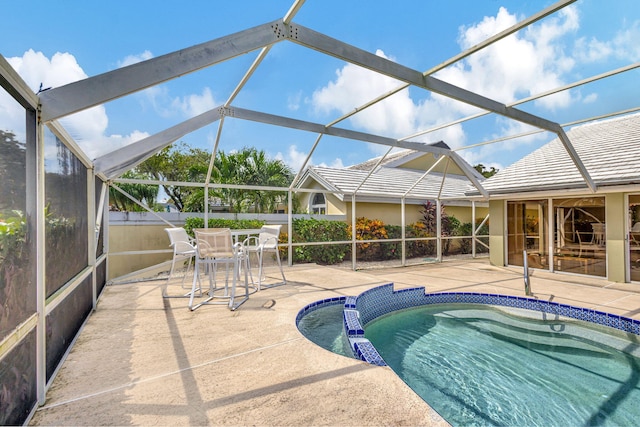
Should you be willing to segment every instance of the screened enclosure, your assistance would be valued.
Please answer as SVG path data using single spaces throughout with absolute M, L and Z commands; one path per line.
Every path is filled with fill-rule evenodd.
M 475 213 L 478 206 L 486 207 L 492 195 L 483 186 L 484 178 L 463 157 L 464 150 L 544 131 L 560 140 L 587 191 L 597 193 L 597 187 L 566 134 L 564 127 L 594 119 L 587 116 L 565 125 L 517 107 L 638 68 L 637 62 L 516 100 L 498 100 L 437 78 L 432 75 L 558 12 L 574 1 L 559 1 L 425 71 L 416 70 L 293 22 L 304 1 L 295 1 L 283 18 L 199 44 L 43 91 L 30 88 L 4 57 L 0 56 L 0 92 L 8 110 L 19 112 L 19 125 L 0 123 L 0 391 L 0 424 L 23 424 L 38 406 L 44 404 L 48 387 L 110 278 L 110 258 L 146 256 L 170 257 L 165 235 L 154 230 L 154 239 L 161 239 L 165 250 L 150 250 L 138 241 L 119 236 L 113 247 L 110 238 L 109 189 L 121 192 L 123 184 L 170 185 L 202 189 L 203 221 L 222 216 L 220 202 L 210 190 L 217 189 L 275 192 L 282 195 L 279 204 L 271 210 L 281 216 L 288 265 L 293 263 L 294 248 L 338 245 L 355 267 L 373 253 L 390 257 L 399 266 L 409 265 L 411 259 L 440 261 L 454 248 L 468 254 L 487 253 L 489 246 L 488 217 Z M 281 43 L 295 46 L 290 52 L 309 52 L 395 79 L 399 85 L 360 105 L 354 101 L 351 111 L 324 124 L 234 105 L 237 96 L 256 74 L 274 46 Z M 180 77 L 195 79 L 207 70 L 244 56 L 254 61 L 235 79 L 225 101 L 211 109 L 160 129 L 124 146 L 91 158 L 61 123 L 66 117 L 119 100 Z M 591 275 L 606 276 L 603 228 L 607 221 L 603 197 L 572 197 L 549 199 L 533 198 L 504 205 L 512 222 L 490 234 L 507 242 L 509 262 L 519 265 L 526 249 L 541 267 L 562 271 L 586 268 Z M 304 159 L 290 186 L 254 186 L 243 183 L 221 183 L 212 178 L 215 155 L 229 143 L 226 132 L 238 126 L 255 126 L 256 133 L 272 127 L 305 136 Z M 348 119 L 408 88 L 415 92 L 426 92 L 466 106 L 466 114 L 403 137 L 364 132 Z M 200 181 L 172 181 L 122 177 L 126 173 L 184 137 L 207 127 L 214 127 L 214 137 L 209 142 L 210 164 Z M 339 151 L 342 144 L 383 147 L 376 164 L 359 179 L 337 189 L 301 185 L 313 154 L 324 143 Z M 405 186 L 389 192 L 388 213 L 398 220 L 383 233 L 371 233 L 355 238 L 359 219 L 378 207 L 370 208 L 398 180 L 380 179 L 381 163 L 400 149 L 433 155 L 437 163 L 425 167 Z M 529 129 L 506 138 L 486 139 L 453 150 L 433 135 L 439 130 L 490 115 Z M 323 230 L 316 230 L 293 241 L 295 219 L 334 214 L 343 229 L 353 231 L 327 241 Z M 442 205 L 469 210 L 468 227 L 458 234 L 448 233 L 442 219 Z M 421 206 L 429 201 L 434 229 L 421 235 L 408 218 L 408 207 Z M 171 216 L 160 215 L 147 208 L 159 228 L 176 225 Z M 638 195 L 631 197 L 626 214 L 637 220 Z M 449 191 L 453 168 L 466 183 Z M 554 265 L 549 265 L 548 251 L 567 250 L 554 258 Z M 609 111 L 601 117 L 628 113 L 637 109 Z M 302 200 L 303 213 L 295 213 L 295 200 Z M 575 262 L 586 257 L 590 260 L 586 266 Z M 629 252 L 637 262 L 636 245 Z M 342 211 L 338 214 L 330 210 L 340 204 Z M 637 281 L 639 269 L 633 269 L 632 277 Z M 434 177 L 433 183 L 424 188 L 424 182 Z M 640 231 L 628 231 L 628 239 Z

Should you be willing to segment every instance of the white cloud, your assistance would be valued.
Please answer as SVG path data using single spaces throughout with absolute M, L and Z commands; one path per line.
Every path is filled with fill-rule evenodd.
M 180 98 L 175 98 L 171 104 L 175 108 L 179 110 L 187 117 L 193 117 L 203 113 L 214 108 L 216 104 L 209 88 L 205 87 L 201 94 L 193 94 Z
M 60 122 L 69 133 L 90 158 L 94 158 L 147 136 L 147 133 L 135 130 L 130 134 L 125 136 L 117 135 L 107 135 L 108 118 L 104 106 L 100 105 L 60 119 Z M 41 84 L 44 88 L 61 86 L 87 77 L 73 55 L 66 53 L 56 53 L 49 59 L 43 53 L 29 50 L 21 57 L 12 57 L 6 59 L 16 71 L 35 93 L 39 89 Z M 11 130 L 20 130 L 24 128 L 24 115 L 23 110 L 17 103 L 0 99 L 0 103 L 2 110 L 2 127 Z M 4 94 L 3 90 L 0 95 Z
M 588 104 L 596 102 L 598 98 L 598 94 L 596 93 L 591 93 L 583 98 L 583 102 L 584 104 Z
M 305 152 L 299 151 L 296 145 L 290 145 L 286 154 L 279 152 L 273 157 L 284 162 L 293 169 L 294 173 L 297 173 L 302 167 L 309 153 Z M 322 162 L 316 166 L 343 168 L 344 165 L 341 158 L 336 158 L 329 164 Z M 306 165 L 307 166 L 315 165 L 312 157 Z
M 324 163 L 326 162 L 321 162 L 318 166 L 324 167 L 339 168 L 344 168 L 345 166 L 341 158 L 335 158 L 330 164 Z
M 564 53 L 564 37 L 579 29 L 579 18 L 576 6 L 569 6 L 554 16 L 500 41 L 437 73 L 437 78 L 504 103 L 508 103 L 564 85 L 563 77 L 576 66 L 574 60 Z M 477 112 L 476 108 L 440 95 L 430 93 L 424 98 L 411 98 L 420 92 L 406 89 L 351 117 L 350 121 L 357 129 L 390 137 L 404 137 Z M 346 114 L 375 98 L 400 86 L 401 82 L 348 63 L 336 72 L 336 78 L 313 93 L 312 103 L 318 113 L 328 115 L 332 113 Z M 458 42 L 463 50 L 481 42 L 518 22 L 518 17 L 501 7 L 495 17 L 486 17 L 479 23 L 461 28 Z M 418 141 L 431 142 L 442 140 L 453 148 L 482 141 L 468 141 L 462 124 L 458 124 L 434 132 L 413 138 Z M 552 95 L 535 102 L 539 105 L 549 110 L 566 108 L 577 100 L 568 91 Z M 507 127 L 498 119 L 494 132 L 504 134 L 518 130 L 521 125 L 517 122 Z M 372 150 L 378 154 L 385 148 L 372 146 Z M 381 50 L 376 55 L 388 58 Z M 488 152 L 492 149 L 483 149 L 476 152 Z
M 287 99 L 287 106 L 289 110 L 293 111 L 297 111 L 300 107 L 301 102 L 302 98 L 302 91 L 299 91 L 294 94 L 290 94 Z
M 77 63 L 74 56 L 68 53 L 64 53 L 56 52 L 50 60 L 41 52 L 36 52 L 30 49 L 21 57 L 17 57 L 7 58 L 8 61 L 17 72 L 34 91 L 38 90 L 41 82 L 45 88 L 50 87 L 58 87 L 88 77 Z
M 119 68 L 123 67 L 137 63 L 153 58 L 153 54 L 150 51 L 146 50 L 140 54 L 134 55 L 129 55 L 124 58 L 117 63 Z
M 608 42 L 602 42 L 593 37 L 588 40 L 583 37 L 576 39 L 574 50 L 575 50 L 575 56 L 582 62 L 595 62 L 607 59 L 613 52 L 612 44 Z
M 60 122 L 90 158 L 95 158 L 148 136 L 148 132 L 133 130 L 129 135 L 107 135 L 109 121 L 105 106 L 99 105 L 60 119 Z M 77 62 L 74 56 L 68 53 L 56 53 L 49 59 L 43 53 L 29 50 L 21 57 L 6 58 L 8 61 L 31 88 L 36 92 L 42 83 L 44 88 L 62 86 L 88 77 Z M 204 88 L 201 94 L 194 94 L 172 99 L 165 103 L 169 96 L 167 87 L 157 86 L 144 91 L 145 99 L 149 100 L 156 111 L 165 116 L 175 115 L 176 111 L 190 118 L 216 106 L 215 101 L 209 88 Z M 0 111 L 2 115 L 0 127 L 10 130 L 19 130 L 24 128 L 22 108 L 16 103 L 0 98 Z M 121 67 L 154 57 L 148 50 L 141 54 L 128 56 L 118 63 Z M 173 110 L 165 109 L 167 104 L 172 106 Z M 0 96 L 8 97 L 3 91 Z
M 379 74 L 352 64 L 348 64 L 336 71 L 336 79 L 323 88 L 315 91 L 312 96 L 312 103 L 318 112 L 328 114 L 336 111 L 343 115 L 369 101 L 374 97 L 388 92 L 399 87 L 402 83 L 397 80 Z M 415 117 L 415 106 L 409 96 L 408 90 L 404 90 L 357 114 L 350 119 L 354 125 L 369 132 L 391 135 L 398 137 L 411 133 L 415 128 L 413 124 Z M 378 50 L 375 55 L 387 58 L 383 52 Z
M 290 145 L 286 154 L 279 152 L 274 156 L 276 160 L 280 160 L 290 166 L 294 171 L 295 174 L 300 170 L 307 156 L 307 153 L 299 151 L 298 150 L 296 145 Z
M 584 37 L 576 39 L 574 48 L 575 56 L 585 63 L 605 61 L 613 57 L 626 61 L 631 62 L 640 60 L 640 45 L 637 40 L 640 40 L 640 21 L 634 21 L 631 25 L 618 30 L 612 40 L 604 41 L 599 40 L 593 37 L 588 40 Z
M 562 10 L 558 15 L 544 20 L 541 24 L 531 26 L 525 31 L 511 35 L 476 53 L 464 60 L 438 73 L 437 77 L 504 103 L 510 103 L 518 99 L 541 93 L 564 84 L 563 76 L 575 66 L 574 60 L 564 53 L 561 38 L 578 29 L 578 16 L 575 7 L 571 6 Z M 463 49 L 474 45 L 516 23 L 518 18 L 501 7 L 496 17 L 488 17 L 476 26 L 461 29 L 459 43 Z M 570 92 L 563 92 L 558 94 L 540 99 L 536 103 L 550 110 L 567 107 L 571 101 Z
M 635 21 L 630 27 L 619 31 L 613 41 L 616 56 L 619 58 L 625 59 L 629 61 L 640 61 L 640 43 L 638 42 L 640 39 L 640 21 Z

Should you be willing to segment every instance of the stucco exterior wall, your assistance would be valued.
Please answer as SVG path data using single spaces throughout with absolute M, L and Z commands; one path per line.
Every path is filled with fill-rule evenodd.
M 416 159 L 403 163 L 399 168 L 428 171 L 438 159 L 431 153 L 426 153 Z M 449 162 L 443 161 L 433 168 L 431 172 L 439 173 L 443 173 L 460 175 L 464 175 L 463 171 L 453 162 Z
M 325 193 L 326 209 L 326 214 L 331 215 L 339 215 L 344 214 L 345 207 L 345 203 L 341 201 L 334 195 L 329 193 Z M 303 212 L 308 213 L 309 211 L 309 206 L 311 198 L 316 193 L 300 192 L 298 194 L 298 199 L 300 203 L 300 207 Z M 317 183 L 313 183 L 315 184 L 309 188 L 322 189 L 322 187 Z
M 167 234 L 164 230 L 168 225 L 152 225 L 132 224 L 130 225 L 110 225 L 109 232 L 108 280 L 125 275 L 138 270 L 167 261 L 172 259 L 173 252 L 169 246 L 169 239 Z M 117 252 L 136 251 L 147 251 L 150 250 L 167 250 L 167 253 L 137 254 L 126 254 L 118 255 Z
M 625 225 L 627 221 L 627 214 L 625 210 L 625 198 L 623 193 L 612 193 L 605 196 L 606 228 L 607 262 L 607 276 L 609 280 L 616 282 L 624 282 L 626 279 L 626 261 L 628 257 L 626 249 L 626 238 Z
M 489 212 L 491 220 L 489 230 L 490 235 L 489 239 L 490 251 L 490 264 L 497 266 L 504 266 L 506 257 L 505 254 L 506 249 L 505 242 L 506 227 L 505 208 L 505 201 L 501 200 L 494 200 L 489 202 Z

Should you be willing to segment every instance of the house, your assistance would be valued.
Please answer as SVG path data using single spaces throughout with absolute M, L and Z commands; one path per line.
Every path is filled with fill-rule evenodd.
M 640 114 L 636 113 L 620 117 L 587 123 L 570 129 L 567 133 L 579 161 L 574 162 L 559 138 L 555 139 L 483 182 L 483 186 L 490 196 L 490 232 L 491 262 L 496 265 L 523 266 L 525 250 L 528 266 L 547 270 L 605 277 L 614 282 L 640 281 L 640 245 L 635 230 L 640 231 L 640 213 Z M 586 174 L 579 172 L 578 166 L 583 165 Z M 478 191 L 470 191 L 467 195 L 476 195 Z
M 344 214 L 350 224 L 354 214 L 353 203 L 355 202 L 355 216 L 381 220 L 386 224 L 401 225 L 403 221 L 403 204 L 404 206 L 404 223 L 409 224 L 419 221 L 422 217 L 423 204 L 428 201 L 440 201 L 447 215 L 453 216 L 462 223 L 472 222 L 474 206 L 476 210 L 476 218 L 481 219 L 485 217 L 488 211 L 488 204 L 484 202 L 473 202 L 464 194 L 469 190 L 472 179 L 482 183 L 484 177 L 458 156 L 449 157 L 443 153 L 452 153 L 444 142 L 430 145 L 435 150 L 423 152 L 411 149 L 407 149 L 376 158 L 345 168 L 337 168 L 313 166 L 306 168 L 298 181 L 297 188 L 309 190 L 300 194 L 300 204 L 309 214 Z

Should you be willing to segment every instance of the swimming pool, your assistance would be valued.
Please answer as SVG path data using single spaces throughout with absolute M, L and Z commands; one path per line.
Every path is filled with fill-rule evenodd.
M 404 310 L 379 318 L 366 325 L 366 335 L 390 367 L 424 400 L 454 426 L 482 425 L 531 426 L 571 426 L 584 425 L 613 426 L 635 426 L 640 418 L 640 346 L 601 328 L 589 328 L 575 321 L 535 318 L 521 310 L 517 312 L 489 306 L 466 304 L 441 304 Z
M 640 416 L 639 384 L 640 380 L 639 343 L 640 322 L 620 316 L 536 299 L 489 294 L 463 293 L 426 294 L 423 287 L 395 291 L 390 284 L 371 289 L 356 297 L 345 297 L 341 319 L 337 310 L 333 322 L 342 324 L 353 355 L 370 363 L 389 366 L 428 403 L 453 425 L 635 425 Z M 572 318 L 582 320 L 595 327 L 585 328 Z M 559 366 L 552 372 L 551 361 Z M 324 305 L 318 301 L 313 311 Z M 601 371 L 602 365 L 613 371 Z M 513 395 L 522 390 L 521 398 Z M 302 310 L 297 320 L 305 316 Z
M 297 320 L 297 326 L 301 333 L 314 343 L 326 349 L 338 354 L 349 357 L 353 357 L 344 329 L 342 320 L 343 316 L 344 304 L 345 298 L 338 298 L 325 301 L 321 301 L 311 306 L 307 306 L 307 309 L 302 311 Z

